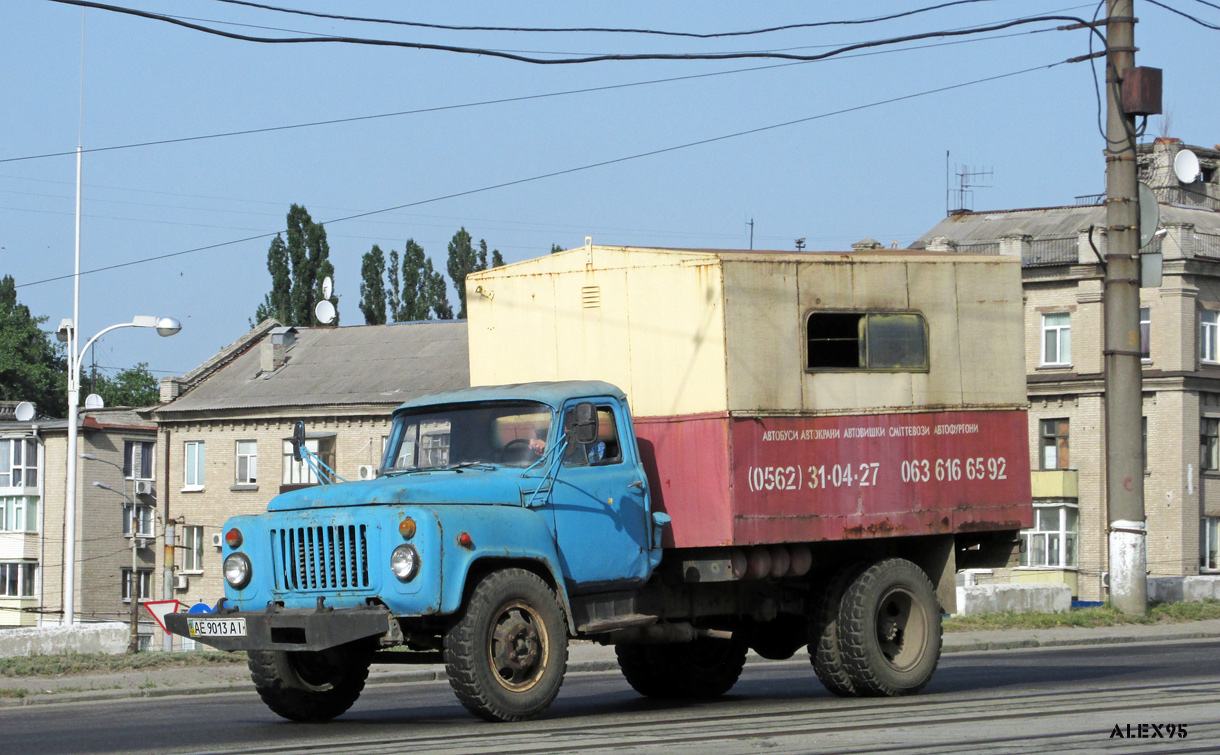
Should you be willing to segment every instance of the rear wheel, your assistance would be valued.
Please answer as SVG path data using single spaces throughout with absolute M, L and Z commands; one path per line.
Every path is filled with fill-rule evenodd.
M 248 666 L 260 698 L 276 714 L 293 721 L 312 722 L 326 721 L 346 712 L 358 698 L 367 678 L 371 657 L 363 648 L 342 646 L 322 651 L 248 651 Z
M 813 609 L 809 626 L 809 643 L 811 663 L 818 678 L 829 691 L 838 696 L 851 697 L 857 694 L 843 660 L 838 637 L 839 617 L 843 596 L 848 586 L 864 568 L 858 564 L 841 569 L 833 574 Z
M 895 558 L 876 563 L 855 577 L 845 591 L 840 609 L 837 635 L 845 669 L 857 694 L 876 696 L 896 696 L 916 693 L 929 682 L 938 664 L 942 638 L 941 614 L 934 588 L 925 573 L 910 561 Z
M 567 662 L 567 633 L 563 613 L 551 588 L 537 575 L 521 569 L 506 569 L 487 576 L 477 586 L 462 617 L 444 637 L 444 654 L 448 678 L 460 702 L 475 715 L 490 721 L 524 721 L 541 715 L 555 699 L 562 684 Z
M 711 699 L 726 694 L 736 683 L 744 667 L 748 650 L 745 641 L 736 637 L 729 639 L 701 638 L 689 643 L 675 644 L 615 645 L 621 671 L 631 686 L 642 695 L 666 699 Z

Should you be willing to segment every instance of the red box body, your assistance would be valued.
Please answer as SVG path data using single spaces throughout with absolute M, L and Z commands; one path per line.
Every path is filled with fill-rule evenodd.
M 698 547 L 820 541 L 1023 529 L 1032 526 L 1027 416 L 1023 410 L 963 410 L 835 416 L 745 416 L 714 413 L 688 416 L 635 418 L 635 426 L 653 497 L 653 508 L 673 518 L 663 543 L 668 547 Z

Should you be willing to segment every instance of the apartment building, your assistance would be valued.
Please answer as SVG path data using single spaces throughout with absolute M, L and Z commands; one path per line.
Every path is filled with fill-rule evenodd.
M 215 603 L 224 594 L 219 553 L 223 522 L 232 515 L 262 513 L 271 497 L 288 490 L 318 484 L 318 479 L 303 463 L 294 461 L 287 441 L 298 421 L 305 422 L 308 447 L 341 477 L 351 480 L 371 475 L 380 462 L 392 410 L 408 398 L 470 386 L 466 322 L 434 321 L 377 326 L 286 328 L 267 320 L 188 375 L 162 381 L 162 405 L 149 413 L 158 425 L 158 471 L 166 486 L 159 513 L 176 524 L 172 595 L 185 603 Z M 157 552 L 158 597 L 162 594 L 163 553 Z
M 996 580 L 1066 582 L 1079 600 L 1105 600 L 1108 596 L 1108 516 L 1105 493 L 1103 331 L 1103 258 L 1106 253 L 1104 196 L 1078 197 L 1074 205 L 993 212 L 955 211 L 911 245 L 919 249 L 1021 256 L 1025 297 L 1025 344 L 1036 526 L 1024 534 L 1020 566 L 988 576 Z M 1220 572 L 1217 556 L 1217 526 L 1220 521 L 1220 175 L 1220 150 L 1184 146 L 1177 138 L 1138 146 L 1140 177 L 1157 195 L 1163 233 L 1141 251 L 1163 255 L 1161 284 L 1140 289 L 1140 347 L 1143 357 L 1143 420 L 1148 569 L 1152 578 Z M 1187 148 L 1198 162 L 1192 180 L 1183 181 L 1173 166 Z

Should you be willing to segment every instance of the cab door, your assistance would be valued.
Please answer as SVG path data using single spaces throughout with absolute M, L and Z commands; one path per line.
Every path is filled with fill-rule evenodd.
M 629 415 L 619 401 L 609 398 L 571 400 L 564 405 L 562 415 L 566 427 L 569 413 L 578 402 L 589 401 L 597 407 L 599 436 L 593 443 L 580 444 L 570 440 L 553 484 L 551 500 L 561 567 L 572 591 L 579 592 L 600 589 L 608 586 L 625 587 L 648 580 L 649 572 L 649 528 L 647 484 L 639 459 Z

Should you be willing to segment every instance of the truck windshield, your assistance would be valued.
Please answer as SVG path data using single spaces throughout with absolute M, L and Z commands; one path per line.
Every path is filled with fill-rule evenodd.
M 395 417 L 382 464 L 383 473 L 459 468 L 484 464 L 527 467 L 544 454 L 553 416 L 551 407 L 535 402 L 499 402 L 493 403 L 455 405 L 439 408 L 433 407 Z

